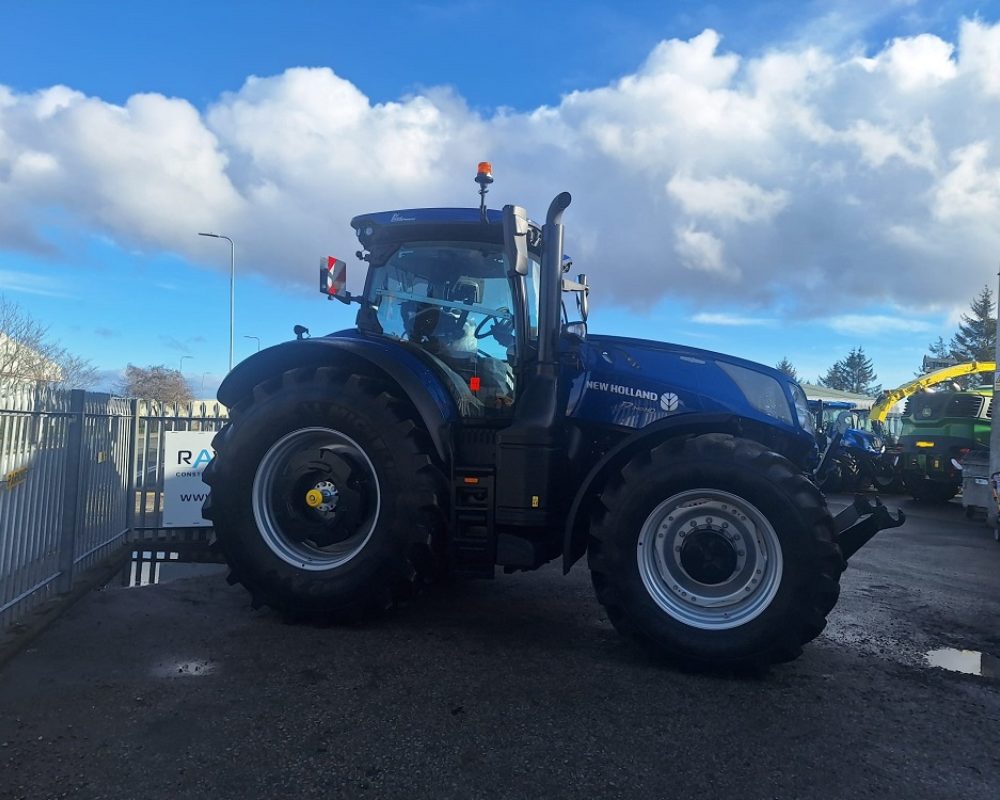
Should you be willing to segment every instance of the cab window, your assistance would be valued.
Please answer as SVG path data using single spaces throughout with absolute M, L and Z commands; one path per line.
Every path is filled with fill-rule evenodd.
M 448 241 L 403 243 L 382 265 L 373 268 L 368 299 L 377 309 L 377 317 L 384 334 L 418 345 L 443 363 L 460 380 L 463 412 L 472 415 L 503 414 L 512 406 L 515 398 L 515 366 L 517 359 L 513 296 L 501 245 Z

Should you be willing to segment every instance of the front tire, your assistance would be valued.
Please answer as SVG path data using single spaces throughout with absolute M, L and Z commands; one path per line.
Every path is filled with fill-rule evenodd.
M 414 584 L 432 576 L 434 541 L 443 524 L 442 499 L 443 477 L 433 458 L 427 435 L 412 417 L 409 406 L 385 386 L 372 379 L 327 368 L 292 370 L 255 388 L 253 396 L 236 408 L 233 421 L 213 440 L 217 455 L 203 473 L 212 490 L 204 512 L 213 522 L 218 542 L 231 568 L 231 582 L 241 582 L 251 593 L 255 607 L 263 603 L 290 615 L 355 620 L 377 614 L 413 592 Z
M 786 459 L 755 442 L 717 433 L 671 440 L 633 458 L 604 491 L 592 523 L 588 558 L 595 590 L 616 629 L 663 657 L 688 668 L 747 668 L 791 660 L 825 628 L 826 616 L 837 601 L 843 562 L 836 540 L 835 526 L 820 491 Z

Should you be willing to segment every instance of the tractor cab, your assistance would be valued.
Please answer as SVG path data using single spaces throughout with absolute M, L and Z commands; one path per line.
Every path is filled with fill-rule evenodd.
M 553 245 L 548 264 L 543 271 L 543 228 L 528 219 L 525 210 L 513 205 L 497 211 L 486 207 L 485 197 L 492 179 L 492 166 L 482 161 L 475 180 L 480 186 L 481 207 L 404 209 L 359 215 L 350 222 L 363 249 L 356 254 L 369 265 L 363 294 L 357 299 L 344 292 L 343 262 L 326 258 L 321 266 L 320 290 L 332 298 L 361 303 L 356 326 L 362 335 L 386 337 L 409 350 L 434 370 L 451 394 L 463 420 L 512 418 L 517 403 L 541 362 L 555 365 L 565 310 L 560 299 L 564 291 L 576 292 L 582 321 L 566 327 L 578 339 L 585 337 L 588 287 L 585 274 L 576 282 L 561 277 L 572 262 L 561 253 L 561 224 L 553 220 Z
M 385 336 L 419 351 L 446 380 L 464 418 L 509 416 L 522 386 L 524 365 L 537 355 L 539 253 L 529 254 L 526 275 L 515 273 L 504 250 L 501 213 L 491 211 L 484 222 L 475 209 L 449 209 L 447 221 L 441 221 L 442 209 L 412 209 L 359 216 L 352 221 L 369 267 L 357 328 L 365 333 Z

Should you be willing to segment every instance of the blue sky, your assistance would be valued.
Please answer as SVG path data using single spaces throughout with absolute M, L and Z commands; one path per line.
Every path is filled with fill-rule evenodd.
M 111 375 L 129 363 L 182 365 L 197 394 L 209 395 L 225 372 L 228 346 L 228 244 L 195 236 L 199 230 L 217 230 L 237 240 L 236 358 L 287 338 L 296 322 L 318 333 L 351 325 L 352 311 L 321 299 L 313 285 L 317 256 L 354 252 L 347 222 L 353 213 L 381 208 L 476 203 L 472 172 L 480 157 L 495 162 L 494 204 L 519 201 L 540 217 L 548 197 L 565 187 L 574 192 L 566 243 L 594 284 L 591 329 L 684 342 L 772 363 L 787 355 L 810 380 L 854 346 L 863 344 L 887 386 L 910 378 L 930 340 L 953 333 L 957 315 L 982 285 L 995 283 L 1000 175 L 1000 91 L 989 78 L 1000 66 L 997 3 L 475 2 L 445 3 L 11 3 L 0 5 L 0 291 L 50 327 L 52 335 Z M 349 259 L 355 287 L 362 271 Z

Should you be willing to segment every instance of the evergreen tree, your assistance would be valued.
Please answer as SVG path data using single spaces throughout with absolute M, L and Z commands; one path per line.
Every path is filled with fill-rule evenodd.
M 820 384 L 833 389 L 859 394 L 874 396 L 881 392 L 881 385 L 874 383 L 877 378 L 871 359 L 865 355 L 863 347 L 852 348 L 846 357 L 835 362 L 819 380 Z
M 936 341 L 931 343 L 928 348 L 930 355 L 935 358 L 942 359 L 953 358 L 951 349 L 948 343 L 945 342 L 942 336 L 939 336 Z
M 794 366 L 787 357 L 783 357 L 781 361 L 775 365 L 777 369 L 794 380 L 798 381 L 799 377 L 797 371 Z
M 988 286 L 984 286 L 983 290 L 970 304 L 970 314 L 963 314 L 961 323 L 949 346 L 950 353 L 960 362 L 975 361 L 992 361 L 995 355 L 996 341 L 996 326 L 995 305 L 992 292 Z

